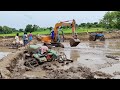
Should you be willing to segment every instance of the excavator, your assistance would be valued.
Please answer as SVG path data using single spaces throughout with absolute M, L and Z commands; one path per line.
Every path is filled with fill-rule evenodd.
M 62 22 L 56 23 L 54 28 L 53 31 L 53 36 L 52 37 L 50 36 L 40 36 L 39 40 L 41 40 L 44 44 L 45 45 L 51 45 L 56 47 L 60 47 L 64 48 L 64 46 L 61 42 L 60 37 L 60 30 L 61 32 L 62 32 L 63 42 L 64 40 L 64 34 L 62 30 L 59 29 L 61 28 L 60 27 L 64 26 L 68 26 L 72 27 L 72 37 L 70 39 L 70 46 L 72 47 L 76 47 L 80 42 L 80 41 L 77 37 L 77 33 L 75 32 L 76 28 L 76 22 L 73 18 L 73 20 L 64 21 Z M 67 23 L 71 21 L 72 21 L 72 23 Z

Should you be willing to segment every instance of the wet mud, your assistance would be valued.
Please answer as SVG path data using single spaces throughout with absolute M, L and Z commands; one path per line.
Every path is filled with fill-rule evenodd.
M 20 61 L 16 64 L 14 64 L 10 67 L 14 67 L 14 68 L 9 69 L 12 74 L 11 73 L 10 79 L 100 79 L 101 77 L 105 79 L 110 79 L 112 76 L 108 74 L 103 73 L 99 71 L 100 72 L 91 72 L 91 69 L 89 68 L 87 68 L 83 66 L 73 67 L 68 68 L 70 69 L 62 69 L 59 67 L 63 67 L 61 66 L 63 65 L 56 62 L 54 62 L 50 63 L 52 62 L 44 63 L 44 64 L 37 67 L 33 69 L 29 68 L 24 66 L 22 60 L 18 60 Z
M 57 51 L 58 52 L 63 52 L 66 54 L 67 58 L 73 60 L 73 62 L 71 63 L 60 63 L 55 61 L 51 62 L 47 62 L 32 69 L 24 65 L 24 60 L 22 56 L 17 59 L 18 60 L 13 60 L 11 64 L 10 62 L 9 66 L 6 66 L 6 68 L 9 72 L 9 74 L 7 78 L 12 79 L 113 79 L 120 78 L 120 40 L 118 39 L 107 39 L 104 41 L 83 41 L 76 47 L 70 47 L 69 43 L 68 41 L 64 42 L 63 43 L 65 47 L 66 48 L 58 48 L 52 47 L 52 49 Z M 5 78 L 4 75 L 5 74 L 0 74 L 1 76 L 1 78 Z M 37 44 L 42 44 L 39 42 L 37 42 Z M 2 52 L 5 50 L 1 51 Z

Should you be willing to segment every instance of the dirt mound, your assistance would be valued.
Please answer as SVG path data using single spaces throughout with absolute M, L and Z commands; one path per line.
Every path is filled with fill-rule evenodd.
M 11 42 L 12 43 L 14 39 L 12 38 L 8 39 L 0 39 L 0 43 L 1 41 L 0 46 L 5 46 L 3 47 L 7 46 L 11 46 Z
M 49 71 L 47 76 L 49 76 L 46 78 L 55 79 L 94 79 L 94 73 L 93 75 L 90 71 L 90 69 L 86 68 L 86 69 L 82 67 L 74 68 L 76 67 L 72 67 L 66 70 L 60 69 L 56 70 L 52 70 L 50 73 Z
M 98 71 L 94 72 L 94 74 L 100 77 L 103 77 L 107 79 L 110 79 L 112 76 L 108 74 Z

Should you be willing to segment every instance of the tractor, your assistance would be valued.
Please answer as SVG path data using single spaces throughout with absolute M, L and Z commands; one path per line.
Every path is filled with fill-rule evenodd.
M 103 33 L 101 32 L 93 32 L 95 33 L 90 33 L 89 37 L 89 41 L 97 41 L 95 40 L 105 41 L 105 37 Z

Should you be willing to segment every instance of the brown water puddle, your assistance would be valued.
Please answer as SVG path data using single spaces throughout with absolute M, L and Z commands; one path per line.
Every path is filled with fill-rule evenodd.
M 15 52 L 19 49 L 9 49 L 9 47 L 0 47 L 0 52 Z
M 1 59 L 11 53 L 14 53 L 18 50 L 16 49 L 10 49 L 7 47 L 0 47 L 0 59 Z
M 63 42 L 63 43 L 65 47 L 66 48 L 52 48 L 55 50 L 59 52 L 64 52 L 66 55 L 68 59 L 70 59 L 74 60 L 74 63 L 71 64 L 66 66 L 62 67 L 64 69 L 68 68 L 72 66 L 76 66 L 75 67 L 80 64 L 90 68 L 94 71 L 95 69 L 95 71 L 99 69 L 105 67 L 103 68 L 110 66 L 109 64 L 115 64 L 119 62 L 119 61 L 114 60 L 106 57 L 106 55 L 113 55 L 117 54 L 117 56 L 120 56 L 120 40 L 118 39 L 107 39 L 105 42 L 101 41 L 83 41 L 76 47 L 70 47 L 69 43 L 67 42 Z
M 93 42 L 87 42 L 89 41 L 82 42 L 76 47 L 70 47 L 69 43 L 65 42 L 63 43 L 65 47 L 64 49 L 59 48 L 55 49 L 60 52 L 61 51 L 62 51 L 68 56 L 66 57 L 75 61 L 71 66 L 76 66 L 80 64 L 90 68 L 94 71 L 99 70 L 99 69 L 109 67 L 117 63 L 119 63 L 119 60 L 116 61 L 116 60 L 109 58 L 106 57 L 106 55 L 118 55 L 116 56 L 120 57 L 120 40 L 118 39 L 111 39 L 109 40 L 109 39 L 104 42 L 97 41 Z M 70 66 L 69 64 L 68 68 Z

